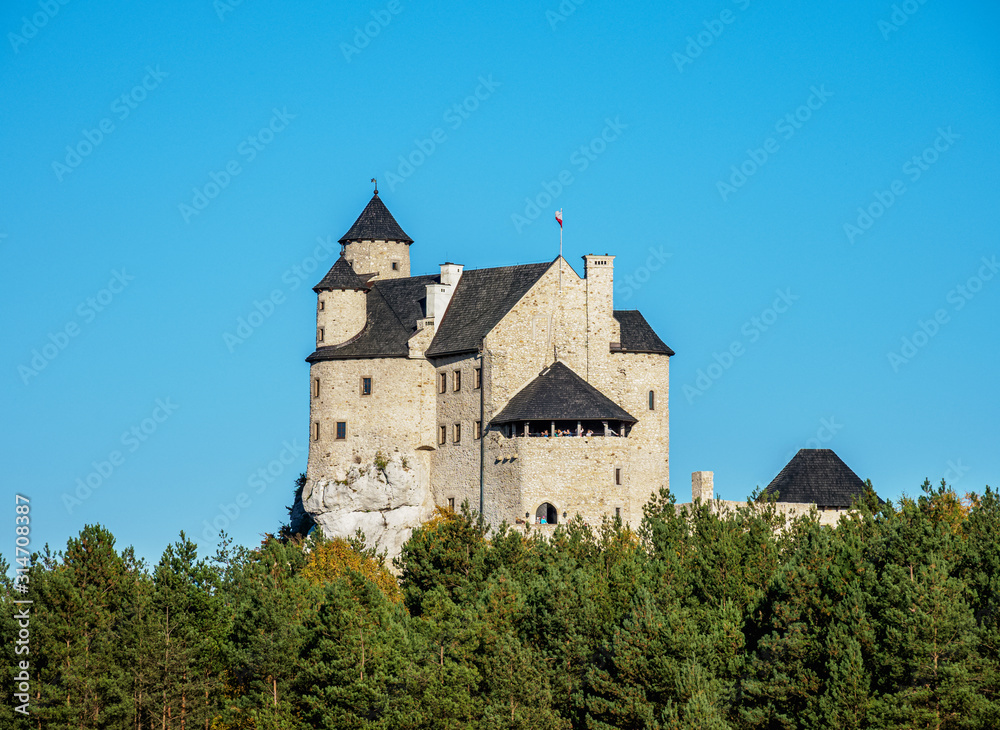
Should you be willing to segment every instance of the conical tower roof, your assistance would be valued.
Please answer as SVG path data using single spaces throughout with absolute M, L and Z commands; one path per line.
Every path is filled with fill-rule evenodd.
M 342 253 L 337 261 L 325 276 L 313 289 L 317 292 L 324 290 L 353 290 L 368 291 L 370 287 L 353 269 Z
M 397 241 L 412 244 L 413 240 L 404 232 L 380 198 L 377 190 L 368 204 L 346 234 L 338 241 L 342 244 L 359 240 L 378 240 Z

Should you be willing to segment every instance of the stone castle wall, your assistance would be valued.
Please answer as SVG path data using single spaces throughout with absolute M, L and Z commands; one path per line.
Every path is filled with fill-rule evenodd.
M 452 356 L 435 361 L 434 384 L 436 411 L 435 450 L 432 454 L 431 461 L 435 499 L 439 505 L 446 506 L 452 498 L 456 509 L 467 499 L 472 510 L 479 510 L 480 456 L 480 439 L 475 438 L 475 425 L 480 419 L 480 406 L 481 390 L 475 387 L 475 369 L 480 367 L 480 357 L 474 354 Z M 455 443 L 455 424 L 460 424 L 460 440 Z M 455 372 L 460 373 L 460 389 L 455 390 Z M 445 392 L 440 392 L 440 377 L 445 377 Z M 443 426 L 445 431 L 445 444 L 440 443 L 440 431 Z
M 361 274 L 377 274 L 377 279 L 403 278 L 410 278 L 410 268 L 409 245 L 405 243 L 381 240 L 363 240 L 349 243 L 345 246 L 344 255 L 356 273 Z M 393 263 L 397 264 L 397 270 L 392 268 Z
M 317 347 L 333 345 L 344 343 L 361 332 L 367 322 L 366 292 L 351 290 L 320 291 L 317 297 L 317 330 L 316 339 Z

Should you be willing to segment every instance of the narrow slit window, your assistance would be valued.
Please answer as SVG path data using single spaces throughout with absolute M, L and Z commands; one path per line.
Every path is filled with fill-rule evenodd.
M 474 438 L 478 439 L 482 438 L 482 421 L 478 420 L 474 424 Z
M 453 390 L 457 392 L 461 390 L 461 371 L 456 369 L 453 373 Z
M 317 341 L 319 342 L 323 342 L 325 338 L 325 329 L 321 327 L 322 328 L 318 328 L 317 333 Z
M 655 410 L 655 393 L 652 389 L 648 393 L 648 410 Z
M 336 440 L 345 440 L 347 437 L 347 422 L 337 422 L 336 427 Z
M 453 439 L 454 443 L 460 443 L 461 439 L 461 423 L 455 423 L 453 426 Z
M 448 505 L 450 510 L 454 511 L 455 507 L 455 500 L 452 496 L 452 498 L 448 498 Z
M 321 312 L 325 310 L 325 301 L 321 299 L 318 302 L 318 308 Z
M 482 386 L 482 367 L 474 368 L 474 389 L 480 389 Z
M 447 374 L 443 372 L 439 374 L 439 393 L 445 393 L 447 389 Z
M 439 433 L 438 444 L 443 446 L 446 442 L 447 438 L 447 428 L 444 424 L 439 427 Z
M 313 441 L 318 441 L 320 437 L 320 422 L 313 422 L 312 427 L 312 437 Z
M 312 382 L 312 395 L 314 398 L 318 398 L 320 394 L 320 378 L 314 378 Z
M 619 467 L 615 467 L 615 485 L 622 485 L 622 469 Z

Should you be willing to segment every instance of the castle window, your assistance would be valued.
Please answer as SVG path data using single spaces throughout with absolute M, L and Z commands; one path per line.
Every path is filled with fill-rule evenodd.
M 616 467 L 614 475 L 616 485 L 622 485 L 622 471 L 621 467 Z
M 453 427 L 453 443 L 460 443 L 461 439 L 461 423 L 455 423 Z
M 320 327 L 322 328 L 318 328 L 317 333 L 317 341 L 320 342 L 324 342 L 325 332 L 324 328 Z
M 448 498 L 448 506 L 450 510 L 454 511 L 455 507 L 455 499 L 453 498 Z
M 474 438 L 478 439 L 482 438 L 482 421 L 478 420 L 474 422 Z
M 372 377 L 361 377 L 361 395 L 364 396 L 371 395 L 372 391 Z
M 444 445 L 447 440 L 447 426 L 441 425 L 439 428 L 439 432 L 438 445 Z
M 320 422 L 313 422 L 312 427 L 312 437 L 313 441 L 318 441 L 320 437 Z
M 480 367 L 474 369 L 474 389 L 480 389 L 482 386 L 482 368 Z
M 648 393 L 648 410 L 655 410 L 655 393 L 652 389 Z
M 457 392 L 461 389 L 461 370 L 455 370 L 453 374 L 453 390 Z
M 318 302 L 318 308 L 321 312 L 325 310 L 325 301 L 321 299 Z
M 439 393 L 445 393 L 447 389 L 447 373 L 443 372 L 439 374 Z
M 615 517 L 620 520 L 621 514 L 621 508 L 616 506 L 615 511 Z
M 391 269 L 394 271 L 398 271 L 400 267 L 398 261 L 392 261 L 391 264 Z
M 314 398 L 319 397 L 320 393 L 320 378 L 315 378 L 312 382 L 312 395 Z
M 347 422 L 337 422 L 336 427 L 336 440 L 345 440 L 347 436 Z

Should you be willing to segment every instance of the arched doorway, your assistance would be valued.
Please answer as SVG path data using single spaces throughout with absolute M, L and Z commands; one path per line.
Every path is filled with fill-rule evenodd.
M 549 503 L 545 502 L 540 505 L 536 511 L 536 524 L 557 524 L 558 517 L 558 513 L 555 507 Z

